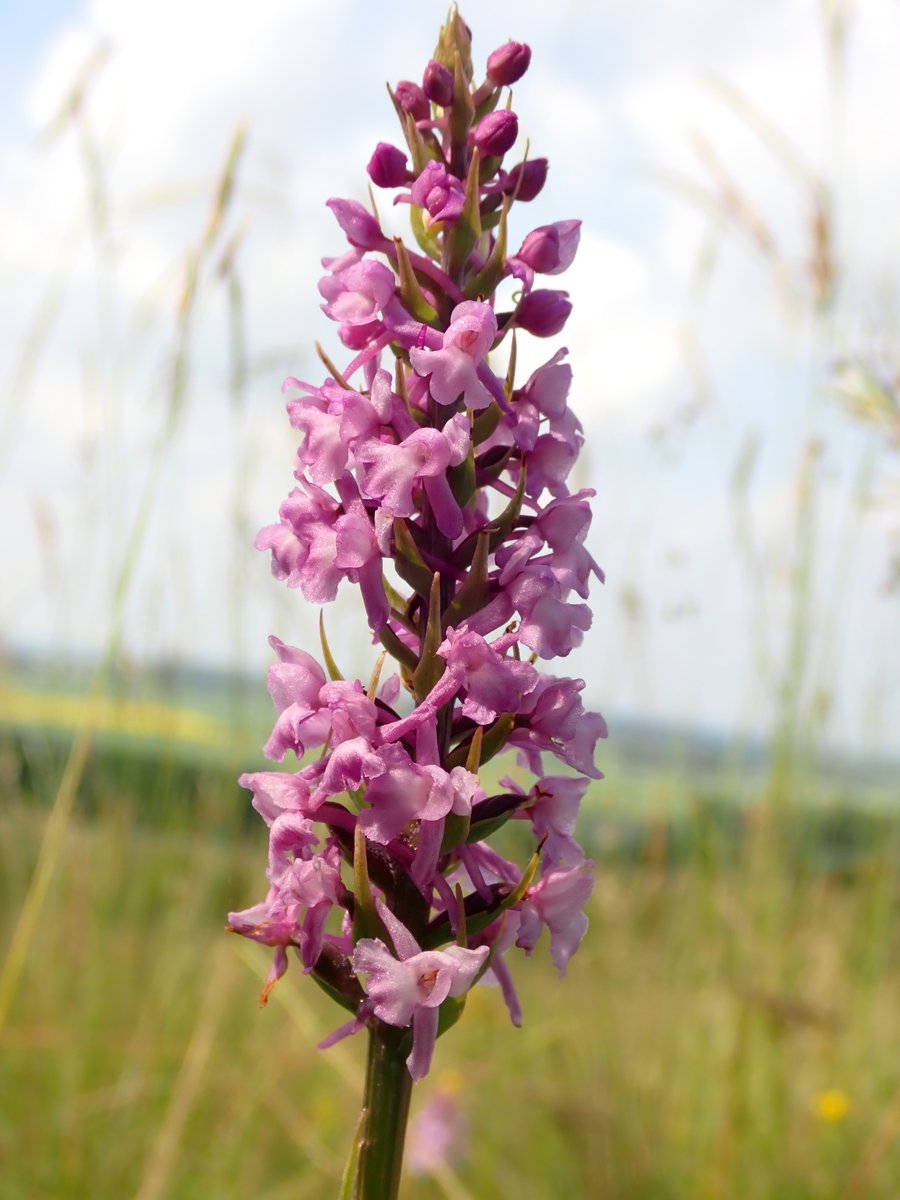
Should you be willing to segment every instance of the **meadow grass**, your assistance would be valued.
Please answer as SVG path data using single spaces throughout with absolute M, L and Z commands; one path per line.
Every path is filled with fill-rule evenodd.
M 900 1063 L 892 1050 L 900 1040 L 897 839 L 892 822 L 840 873 L 822 868 L 822 858 L 752 806 L 737 842 L 701 807 L 683 810 L 684 780 L 662 774 L 620 782 L 648 791 L 642 837 L 628 857 L 617 852 L 602 818 L 615 816 L 616 778 L 605 801 L 592 795 L 585 824 L 600 866 L 587 940 L 561 983 L 546 956 L 517 974 L 525 1016 L 524 1029 L 514 1031 L 496 990 L 477 988 L 464 1019 L 439 1045 L 435 1071 L 414 1099 L 418 1105 L 452 1072 L 472 1136 L 451 1175 L 406 1179 L 404 1196 L 647 1198 L 892 1198 L 900 1170 Z M 267 1199 L 334 1196 L 360 1098 L 364 1047 L 360 1038 L 319 1053 L 315 1043 L 342 1020 L 339 1012 L 294 965 L 264 1011 L 256 1003 L 270 952 L 225 935 L 223 913 L 259 898 L 264 830 L 247 827 L 245 797 L 225 773 L 200 769 L 189 789 L 184 778 L 151 777 L 149 786 L 166 794 L 142 797 L 141 778 L 107 775 L 90 817 L 76 810 L 1 1041 L 0 1197 Z M 2 943 L 6 941 L 36 862 L 46 811 L 27 795 L 18 795 L 2 814 Z M 676 823 L 659 820 L 670 796 L 686 814 Z

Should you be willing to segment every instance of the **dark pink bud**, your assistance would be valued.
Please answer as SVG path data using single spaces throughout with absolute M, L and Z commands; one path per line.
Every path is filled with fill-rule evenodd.
M 544 289 L 538 289 L 527 294 L 520 302 L 515 315 L 516 324 L 522 329 L 539 337 L 553 336 L 562 330 L 570 314 L 572 308 L 567 292 Z
M 442 107 L 447 107 L 452 104 L 454 95 L 454 82 L 453 75 L 447 67 L 432 59 L 426 67 L 423 78 L 423 91 L 428 100 Z
M 524 201 L 531 201 L 540 193 L 546 181 L 549 161 L 545 158 L 538 158 L 518 164 L 509 172 L 503 191 L 507 194 L 514 195 L 517 200 Z
M 368 175 L 377 186 L 385 188 L 393 188 L 403 186 L 408 181 L 407 157 L 399 148 L 387 143 L 379 142 L 367 166 Z
M 490 156 L 502 156 L 513 146 L 518 136 L 518 119 L 515 113 L 508 110 L 502 110 L 490 113 L 481 120 L 475 130 L 473 137 L 474 143 L 482 154 Z
M 429 119 L 431 112 L 428 99 L 420 86 L 410 81 L 400 81 L 395 90 L 395 97 L 401 108 L 406 112 L 410 113 L 416 121 Z
M 511 41 L 493 52 L 489 57 L 487 63 L 487 79 L 496 87 L 512 84 L 522 77 L 530 65 L 531 51 L 528 45 Z

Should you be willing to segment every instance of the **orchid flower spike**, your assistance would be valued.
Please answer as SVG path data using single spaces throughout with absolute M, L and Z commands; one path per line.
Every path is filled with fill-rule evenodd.
M 321 657 L 273 636 L 268 683 L 276 717 L 263 753 L 280 768 L 240 776 L 269 832 L 263 900 L 229 916 L 229 930 L 271 948 L 273 961 L 266 996 L 295 959 L 351 1016 L 323 1045 L 366 1029 L 370 1042 L 370 1090 L 386 1071 L 401 1090 L 429 1073 L 439 1036 L 458 1019 L 468 993 L 483 978 L 497 982 L 515 1025 L 522 1019 L 514 978 L 547 930 L 552 961 L 562 975 L 586 934 L 594 868 L 577 840 L 578 806 L 600 773 L 594 757 L 606 723 L 584 707 L 585 680 L 547 672 L 550 660 L 569 656 L 591 626 L 590 589 L 604 579 L 590 547 L 592 490 L 569 485 L 585 435 L 569 400 L 573 374 L 566 349 L 555 343 L 530 372 L 518 371 L 529 339 L 554 339 L 565 329 L 572 307 L 567 290 L 535 277 L 563 275 L 577 256 L 582 224 L 571 216 L 532 228 L 520 219 L 549 178 L 545 157 L 505 162 L 520 134 L 509 91 L 531 67 L 531 48 L 513 40 L 492 52 L 480 77 L 473 63 L 470 30 L 454 10 L 428 63 L 389 91 L 400 124 L 396 142 L 378 142 L 364 168 L 376 189 L 389 189 L 411 219 L 412 237 L 388 237 L 376 213 L 355 199 L 328 200 L 344 243 L 325 259 L 318 290 L 341 349 L 319 381 L 287 380 L 287 412 L 296 447 L 285 467 L 285 499 L 255 544 L 270 555 L 272 574 L 310 605 L 326 606 L 340 593 L 357 595 L 359 621 L 377 651 L 359 674 L 343 677 L 321 618 Z M 377 1185 L 382 1134 L 369 1124 L 360 1159 L 361 1197 L 394 1196 L 397 1162 Z M 511 819 L 532 844 L 520 860 L 500 854 L 490 840 Z M 492 789 L 484 766 L 502 753 L 516 757 L 519 772 Z

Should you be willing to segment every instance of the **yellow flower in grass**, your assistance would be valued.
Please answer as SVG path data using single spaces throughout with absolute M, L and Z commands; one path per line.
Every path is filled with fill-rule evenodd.
M 816 1116 L 824 1122 L 832 1124 L 842 1121 L 848 1114 L 850 1109 L 850 1103 L 846 1094 L 840 1089 L 833 1088 L 820 1092 L 815 1098 L 813 1107 Z

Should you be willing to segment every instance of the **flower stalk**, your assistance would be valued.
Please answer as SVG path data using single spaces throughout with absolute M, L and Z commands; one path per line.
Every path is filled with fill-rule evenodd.
M 391 91 L 407 150 L 380 142 L 367 165 L 371 182 L 408 208 L 417 249 L 383 233 L 377 216 L 352 199 L 328 202 L 350 249 L 324 261 L 319 291 L 350 360 L 345 366 L 320 353 L 329 375 L 319 386 L 288 378 L 288 419 L 299 434 L 294 487 L 255 545 L 271 553 L 273 574 L 315 605 L 327 604 L 344 583 L 357 588 L 378 655 L 367 681 L 343 679 L 321 625 L 324 668 L 311 653 L 273 637 L 268 686 L 278 716 L 264 753 L 277 763 L 292 753 L 299 769 L 254 772 L 240 778 L 269 829 L 268 894 L 263 902 L 229 916 L 229 929 L 274 948 L 263 1003 L 293 957 L 351 1016 L 322 1046 L 366 1028 L 369 1048 L 363 1111 L 342 1196 L 362 1200 L 389 1200 L 397 1195 L 412 1085 L 430 1070 L 437 1039 L 461 1017 L 469 990 L 482 979 L 498 984 L 514 1025 L 522 1020 L 509 958 L 531 953 L 545 929 L 560 976 L 585 935 L 593 871 L 574 835 L 579 804 L 596 769 L 593 753 L 606 725 L 581 705 L 584 680 L 544 674 L 541 662 L 570 654 L 590 625 L 589 582 L 604 577 L 585 546 L 593 491 L 567 487 L 584 435 L 567 401 L 573 373 L 561 348 L 524 380 L 517 379 L 518 338 L 557 336 L 572 310 L 566 291 L 534 286 L 537 277 L 563 273 L 577 253 L 581 222 L 567 219 L 529 231 L 515 255 L 507 249 L 517 209 L 539 193 L 547 177 L 546 159 L 503 166 L 519 135 L 508 89 L 531 64 L 529 47 L 512 42 L 491 54 L 483 81 L 475 82 L 468 27 L 453 11 L 419 83 L 401 80 Z M 525 864 L 507 859 L 489 840 L 513 819 L 530 825 L 535 849 Z M 490 794 L 483 784 L 485 765 L 502 752 L 514 752 L 533 783 L 505 776 Z M 513 282 L 512 308 L 502 308 L 496 290 L 505 279 Z M 545 774 L 547 755 L 564 763 L 565 774 Z
M 413 1084 L 406 1062 L 409 1038 L 402 1031 L 377 1021 L 370 1029 L 363 1107 L 364 1116 L 354 1200 L 391 1200 L 398 1195 L 406 1129 Z

